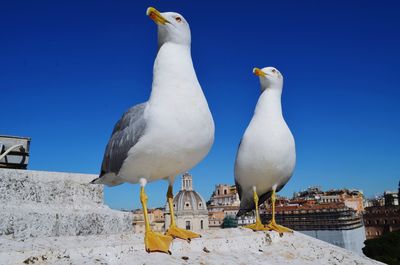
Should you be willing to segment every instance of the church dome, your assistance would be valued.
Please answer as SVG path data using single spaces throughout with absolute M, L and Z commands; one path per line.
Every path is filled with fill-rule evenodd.
M 185 173 L 182 177 L 182 187 L 180 191 L 176 194 L 173 200 L 173 205 L 175 213 L 179 215 L 187 213 L 194 214 L 208 214 L 207 207 L 205 201 L 200 194 L 193 190 L 192 177 L 189 173 Z M 169 209 L 166 210 L 169 211 Z
M 174 203 L 174 209 L 176 212 L 187 211 L 199 212 L 200 211 L 207 211 L 207 209 L 206 204 L 204 200 L 196 191 L 190 190 L 181 190 L 174 198 L 173 205 Z

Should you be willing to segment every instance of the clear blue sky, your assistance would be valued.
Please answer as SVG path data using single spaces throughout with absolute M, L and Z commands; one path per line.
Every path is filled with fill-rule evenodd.
M 208 157 L 192 170 L 195 188 L 207 199 L 217 183 L 233 183 L 233 165 L 238 143 L 252 115 L 259 93 L 259 81 L 251 72 L 253 67 L 276 66 L 285 76 L 283 100 L 284 115 L 296 139 L 298 160 L 294 176 L 280 194 L 287 195 L 311 185 L 321 185 L 324 189 L 344 187 L 362 189 L 369 197 L 387 190 L 395 190 L 400 176 L 400 73 L 400 1 L 319 1 L 162 1 L 3 1 L 0 5 L 0 102 L 1 109 L 0 134 L 32 136 L 30 169 L 91 173 L 98 174 L 105 146 L 115 123 L 130 106 L 147 100 L 151 89 L 152 67 L 156 52 L 156 26 L 145 14 L 147 6 L 154 6 L 161 11 L 177 11 L 189 21 L 192 32 L 192 55 L 197 74 L 209 103 L 216 125 L 215 143 Z M 126 185 L 106 189 L 106 202 L 113 208 L 140 208 L 138 186 Z M 162 181 L 147 185 L 150 207 L 164 205 L 167 183 Z M 179 189 L 181 182 L 177 179 L 174 191 Z

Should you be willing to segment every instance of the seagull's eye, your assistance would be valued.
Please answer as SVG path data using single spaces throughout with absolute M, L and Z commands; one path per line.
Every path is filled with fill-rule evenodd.
M 179 17 L 177 17 L 174 19 L 178 22 L 181 22 L 183 20 Z
M 271 70 L 273 71 L 271 72 L 276 73 L 276 70 L 274 69 Z

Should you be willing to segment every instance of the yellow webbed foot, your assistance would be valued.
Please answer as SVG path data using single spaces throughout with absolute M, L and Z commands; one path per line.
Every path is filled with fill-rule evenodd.
M 191 239 L 201 237 L 201 235 L 188 230 L 183 229 L 178 227 L 175 225 L 171 225 L 170 227 L 165 234 L 173 237 L 174 238 L 178 238 L 186 240 L 190 242 Z
M 147 252 L 161 252 L 171 254 L 169 250 L 171 243 L 173 239 L 171 236 L 163 235 L 150 230 L 145 233 L 145 248 Z
M 257 221 L 253 224 L 244 226 L 244 228 L 248 228 L 253 230 L 254 231 L 268 231 L 269 229 L 264 226 L 261 222 L 257 222 Z
M 279 225 L 274 222 L 270 222 L 267 226 L 266 224 L 266 229 L 270 231 L 275 231 L 279 233 L 293 233 L 293 230 L 290 229 L 283 226 Z

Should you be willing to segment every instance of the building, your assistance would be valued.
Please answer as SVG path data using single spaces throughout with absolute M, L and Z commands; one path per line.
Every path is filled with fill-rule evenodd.
M 399 193 L 397 192 L 389 191 L 385 191 L 384 194 L 384 204 L 387 206 L 399 206 Z
M 382 196 L 378 202 L 376 199 L 371 201 L 371 206 L 365 208 L 365 211 L 363 216 L 365 225 L 366 238 L 371 239 L 379 237 L 388 232 L 400 230 L 400 207 L 399 203 L 400 187 L 400 183 L 399 181 L 398 193 L 394 192 L 390 192 L 386 191 L 383 197 Z
M 240 204 L 239 196 L 237 192 L 236 187 L 235 185 L 219 184 L 215 186 L 215 190 L 212 195 L 210 201 L 209 206 L 239 206 Z
M 319 187 L 310 187 L 307 190 L 295 193 L 292 199 L 277 196 L 276 204 L 276 219 L 278 223 L 287 227 L 330 243 L 362 254 L 362 247 L 364 246 L 365 234 L 362 217 L 362 213 L 364 209 L 364 197 L 362 191 L 356 190 L 344 189 L 324 191 Z M 220 228 L 225 217 L 230 215 L 235 217 L 239 209 L 240 203 L 238 195 L 234 186 L 220 184 L 216 186 L 208 204 L 210 228 Z M 260 214 L 263 223 L 268 223 L 271 218 L 271 208 L 270 201 L 267 201 L 260 206 Z M 251 224 L 255 222 L 255 216 L 253 211 L 236 219 L 239 226 Z
M 200 194 L 193 190 L 192 177 L 189 173 L 185 173 L 182 177 L 182 183 L 181 190 L 174 196 L 173 203 L 174 211 L 176 219 L 176 223 L 178 227 L 184 228 L 188 230 L 199 232 L 203 230 L 208 230 L 209 226 L 207 206 L 204 200 Z M 170 224 L 170 213 L 168 204 L 166 205 L 165 220 L 165 227 L 168 228 Z
M 156 232 L 161 232 L 161 233 L 165 231 L 165 226 L 164 209 L 160 208 L 155 208 L 157 209 L 148 209 L 148 216 L 151 229 Z M 133 211 L 133 227 L 134 233 L 144 233 L 145 231 L 145 226 L 143 213 L 142 209 L 138 209 Z
M 377 206 L 384 206 L 385 204 L 385 198 L 382 196 L 376 196 L 375 198 L 371 199 L 366 199 L 364 203 L 365 208 L 366 207 Z
M 152 223 L 153 227 L 153 231 L 160 232 L 164 232 L 165 230 L 165 220 L 164 211 L 166 211 L 162 208 L 158 208 L 151 210 L 151 213 L 153 218 Z
M 364 218 L 366 237 L 367 239 L 371 239 L 379 237 L 388 232 L 400 230 L 400 206 L 387 205 L 389 206 L 376 206 L 366 207 L 365 212 L 363 218 Z
M 207 204 L 207 206 L 209 217 L 209 225 L 210 229 L 217 228 L 221 228 L 223 221 L 226 216 L 231 216 L 236 218 L 236 215 L 239 210 L 240 204 L 239 196 L 236 189 L 236 185 L 221 184 L 215 185 L 215 189 L 210 199 Z M 237 219 L 239 225 L 250 224 L 254 222 L 254 215 L 250 214 Z
M 302 205 L 277 205 L 275 209 L 276 211 L 276 219 L 277 223 L 302 233 L 324 241 L 355 252 L 362 253 L 362 248 L 364 245 L 365 237 L 364 228 L 361 216 L 355 210 L 348 207 L 343 203 L 334 202 L 330 203 L 316 203 L 314 204 L 306 203 Z M 271 214 L 270 210 L 262 210 L 261 215 L 262 223 L 267 223 L 271 218 Z
M 361 254 L 364 245 L 365 237 L 364 227 L 361 212 L 363 208 L 363 199 L 362 192 L 347 189 L 324 191 L 317 187 L 313 187 L 295 194 L 293 199 L 278 198 L 276 202 L 276 219 L 277 223 L 302 233 Z M 267 223 L 271 218 L 271 206 L 267 202 L 260 211 L 262 222 Z
M 323 204 L 330 203 L 344 203 L 348 207 L 356 210 L 357 214 L 361 214 L 364 209 L 364 199 L 363 192 L 359 190 L 351 189 L 334 189 L 326 191 L 322 191 L 320 187 L 311 187 L 306 190 L 295 194 L 294 199 L 297 198 L 308 200 Z

